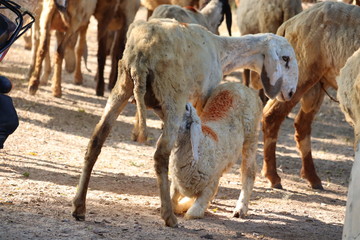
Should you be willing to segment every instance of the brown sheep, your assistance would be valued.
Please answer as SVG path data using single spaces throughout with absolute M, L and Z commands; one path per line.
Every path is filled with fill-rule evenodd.
M 276 100 L 270 100 L 264 108 L 263 117 L 264 155 L 264 161 L 262 173 L 269 179 L 272 187 L 277 188 L 282 188 L 280 176 L 277 173 L 275 152 L 278 132 L 282 122 L 295 105 L 300 101 L 301 107 L 295 119 L 295 138 L 302 160 L 301 176 L 309 181 L 312 188 L 317 189 L 323 189 L 322 183 L 316 172 L 311 152 L 311 124 L 322 103 L 325 93 L 324 89 L 331 87 L 337 89 L 336 77 L 348 58 L 360 47 L 360 8 L 357 6 L 335 2 L 324 2 L 318 3 L 287 21 L 278 29 L 277 34 L 286 37 L 295 50 L 299 64 L 299 80 L 297 90 L 291 101 L 287 102 L 280 102 Z

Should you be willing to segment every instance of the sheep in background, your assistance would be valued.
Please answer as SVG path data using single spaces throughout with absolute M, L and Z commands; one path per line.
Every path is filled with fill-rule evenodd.
M 354 128 L 355 141 L 354 142 L 355 157 L 351 173 L 346 207 L 345 220 L 342 239 L 347 240 L 357 239 L 360 235 L 360 191 L 358 184 L 360 181 L 360 107 L 360 47 L 347 61 L 344 67 L 341 69 L 339 77 L 337 78 L 338 88 L 337 96 L 340 102 L 340 106 L 347 120 Z
M 230 6 L 228 0 L 212 0 L 207 2 L 205 6 L 199 11 L 193 8 L 188 7 L 184 8 L 176 5 L 166 5 L 168 4 L 161 5 L 154 10 L 153 14 L 149 19 L 156 18 L 171 18 L 176 20 L 180 22 L 189 23 L 194 23 L 199 24 L 205 27 L 210 31 L 215 34 L 219 34 L 218 29 L 223 20 L 225 15 L 226 19 L 226 23 L 229 35 L 231 36 L 232 15 Z
M 262 34 L 235 38 L 231 37 L 223 37 L 213 34 L 198 24 L 185 24 L 169 19 L 153 19 L 147 22 L 137 21 L 130 26 L 123 58 L 119 62 L 119 77 L 115 87 L 111 93 L 100 121 L 95 128 L 89 143 L 77 193 L 73 201 L 73 216 L 80 221 L 85 218 L 85 206 L 86 194 L 92 169 L 104 143 L 117 117 L 126 105 L 129 98 L 134 94 L 137 106 L 137 112 L 139 116 L 140 140 L 146 141 L 146 106 L 153 109 L 163 122 L 163 131 L 157 143 L 156 151 L 154 156 L 156 173 L 160 190 L 161 206 L 161 215 L 167 226 L 177 226 L 177 220 L 173 212 L 170 196 L 168 177 L 168 166 L 170 153 L 176 140 L 182 117 L 185 111 L 185 104 L 190 100 L 195 106 L 202 108 L 211 92 L 221 80 L 223 75 L 241 67 L 247 67 L 262 73 L 263 86 L 271 98 L 277 97 L 281 100 L 290 100 L 296 89 L 298 69 L 293 49 L 283 37 L 270 34 Z
M 241 35 L 261 33 L 275 33 L 281 24 L 302 11 L 301 0 L 260 0 L 256 1 L 250 0 L 242 0 L 236 10 L 237 18 L 237 22 Z M 245 69 L 243 73 L 243 81 L 246 86 L 250 85 L 254 88 L 260 90 L 261 86 L 258 75 L 254 72 L 250 73 L 249 69 Z M 260 91 L 260 96 L 265 104 L 267 100 L 262 91 Z
M 54 75 L 52 81 L 52 94 L 56 97 L 61 97 L 62 93 L 61 88 L 61 78 L 62 64 L 66 46 L 72 43 L 75 45 L 78 35 L 80 44 L 77 49 L 77 56 L 82 56 L 85 47 L 86 39 L 86 33 L 90 17 L 94 12 L 97 0 L 85 0 L 69 1 L 65 0 L 61 1 L 57 0 L 43 0 L 43 9 L 40 18 L 40 33 L 39 46 L 37 50 L 36 57 L 35 68 L 31 75 L 28 88 L 30 94 L 34 95 L 38 89 L 41 70 L 43 60 L 49 50 L 50 32 L 50 28 L 52 24 L 56 25 L 55 21 L 62 21 L 65 28 L 61 30 L 66 34 L 56 30 L 56 34 L 58 45 L 55 55 L 55 66 Z M 74 80 L 76 84 L 82 84 L 82 76 L 80 68 L 81 57 L 76 58 L 76 66 Z
M 110 51 L 111 57 L 111 67 L 108 88 L 110 90 L 114 87 L 117 76 L 117 68 L 118 60 L 122 58 L 126 40 L 126 34 L 129 26 L 133 21 L 140 6 L 140 0 L 128 0 L 124 1 L 116 0 L 111 0 L 107 1 L 98 1 L 95 10 L 94 15 L 98 22 L 98 31 L 97 35 L 98 41 L 97 64 L 98 62 L 97 72 L 95 76 L 96 86 L 96 96 L 103 96 L 105 87 L 104 71 L 108 46 L 110 42 L 109 35 L 113 33 L 115 37 L 111 43 Z
M 159 6 L 163 4 L 168 4 L 177 5 L 182 7 L 191 6 L 198 8 L 199 8 L 199 1 L 201 0 L 141 0 L 141 4 L 146 8 L 148 12 L 147 16 L 148 18 L 152 15 L 154 10 Z
M 170 156 L 170 166 L 171 182 L 170 193 L 175 213 L 182 213 L 186 211 L 185 219 L 197 218 L 202 218 L 210 202 L 214 198 L 218 188 L 220 178 L 224 172 L 231 168 L 233 164 L 242 158 L 241 169 L 242 189 L 233 216 L 244 218 L 247 214 L 250 197 L 254 184 L 256 172 L 256 155 L 259 125 L 262 113 L 262 104 L 256 91 L 238 83 L 225 83 L 215 88 L 204 107 L 203 111 L 199 117 L 191 104 L 187 104 L 183 119 L 180 125 L 178 136 Z
M 309 181 L 312 188 L 319 189 L 323 189 L 321 181 L 316 172 L 311 152 L 311 124 L 322 103 L 325 93 L 324 89 L 331 87 L 337 89 L 336 77 L 348 58 L 360 47 L 360 7 L 338 2 L 323 2 L 318 3 L 287 21 L 278 29 L 277 34 L 286 37 L 295 49 L 299 66 L 299 81 L 296 92 L 291 101 L 285 102 L 280 102 L 274 99 L 269 101 L 265 107 L 263 113 L 264 155 L 263 173 L 269 180 L 273 188 L 282 188 L 280 176 L 277 173 L 275 152 L 276 148 L 277 136 L 281 123 L 296 104 L 300 101 L 301 107 L 294 121 L 295 131 L 295 138 L 302 160 L 301 176 Z

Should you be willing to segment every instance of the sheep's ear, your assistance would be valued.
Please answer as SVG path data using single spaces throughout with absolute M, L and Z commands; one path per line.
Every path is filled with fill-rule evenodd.
M 59 10 L 59 11 L 63 12 L 66 11 L 68 4 L 68 0 L 55 0 L 55 4 L 56 6 Z
M 202 131 L 201 127 L 201 123 L 197 122 L 193 122 L 191 125 L 190 130 L 190 138 L 192 147 L 194 163 L 195 163 L 198 161 L 199 157 L 199 148 L 201 132 Z
M 282 83 L 282 72 L 280 60 L 275 50 L 274 45 L 272 48 L 270 45 L 270 48 L 266 55 L 265 54 L 261 73 L 261 79 L 265 94 L 270 98 L 272 99 L 276 97 L 279 93 L 281 89 Z

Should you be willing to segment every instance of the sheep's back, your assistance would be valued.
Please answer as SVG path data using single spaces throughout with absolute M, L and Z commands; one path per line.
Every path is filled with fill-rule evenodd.
M 345 115 L 346 119 L 350 123 L 355 127 L 356 135 L 355 143 L 357 143 L 359 139 L 360 129 L 360 47 L 347 61 L 344 67 L 341 69 L 339 77 L 337 78 L 338 86 L 338 91 L 337 93 L 340 104 L 341 109 Z
M 313 79 L 319 79 L 323 77 L 336 87 L 335 76 L 338 75 L 340 70 L 344 65 L 346 61 L 360 46 L 360 8 L 356 6 L 335 2 L 322 2 L 315 5 L 290 19 L 281 25 L 276 34 L 286 37 L 294 48 L 299 66 L 299 85 L 305 84 L 309 76 L 313 76 Z
M 138 21 L 131 24 L 128 34 L 126 46 L 124 51 L 123 60 L 126 66 L 130 71 L 132 76 L 142 73 L 149 73 L 153 78 L 153 91 L 159 102 L 173 102 L 174 100 L 185 101 L 191 96 L 196 94 L 200 95 L 207 94 L 208 90 L 217 84 L 221 80 L 222 76 L 220 62 L 215 59 L 219 59 L 214 35 L 209 32 L 202 26 L 195 24 L 182 24 L 174 20 L 168 19 L 153 19 L 147 22 Z M 167 94 L 170 92 L 177 92 L 176 96 L 171 96 Z M 163 89 L 174 89 L 174 91 L 163 91 Z M 166 99 L 169 98 L 178 97 L 183 99 Z

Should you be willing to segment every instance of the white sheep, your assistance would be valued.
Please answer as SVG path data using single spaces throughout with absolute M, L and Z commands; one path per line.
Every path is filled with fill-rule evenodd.
M 337 94 L 341 109 L 345 115 L 346 119 L 354 128 L 355 142 L 354 140 L 355 157 L 351 173 L 347 199 L 345 218 L 342 240 L 348 240 L 359 239 L 360 235 L 360 190 L 357 184 L 360 182 L 360 47 L 347 61 L 344 67 L 341 69 L 339 77 L 337 78 L 338 88 Z
M 190 7 L 181 7 L 177 5 L 172 5 L 166 4 L 158 6 L 154 11 L 150 19 L 155 18 L 171 18 L 176 20 L 180 22 L 189 23 L 194 23 L 202 25 L 210 31 L 215 34 L 219 34 L 218 29 L 223 20 L 225 15 L 226 19 L 226 23 L 229 34 L 231 37 L 231 31 L 232 17 L 231 8 L 229 4 L 228 0 L 211 0 L 199 11 L 194 8 Z
M 236 10 L 237 20 L 237 24 L 240 31 L 241 35 L 261 33 L 275 33 L 281 24 L 302 11 L 302 5 L 301 0 L 256 0 L 258 1 L 250 0 L 242 0 Z M 243 73 L 243 81 L 247 86 L 251 86 L 256 89 L 260 89 L 261 87 L 258 76 L 255 72 L 251 72 L 246 68 Z M 266 99 L 262 96 L 263 102 Z
M 263 115 L 264 156 L 263 173 L 269 180 L 272 187 L 278 188 L 282 188 L 281 179 L 277 173 L 275 149 L 276 150 L 277 135 L 282 122 L 295 105 L 300 102 L 300 109 L 294 121 L 295 132 L 294 136 L 300 153 L 302 161 L 301 176 L 309 182 L 312 188 L 319 189 L 323 189 L 321 180 L 317 175 L 311 152 L 311 124 L 322 103 L 323 99 L 326 94 L 324 90 L 330 87 L 337 89 L 336 77 L 347 60 L 360 46 L 360 7 L 338 2 L 321 2 L 293 17 L 280 26 L 277 32 L 278 35 L 286 37 L 295 49 L 299 66 L 299 81 L 296 93 L 291 101 L 285 103 L 274 100 L 269 101 L 264 108 Z
M 198 24 L 185 24 L 169 19 L 153 19 L 147 22 L 137 21 L 130 26 L 123 58 L 119 62 L 119 75 L 117 83 L 111 93 L 100 121 L 95 128 L 89 143 L 77 193 L 73 201 L 73 216 L 80 221 L 85 218 L 85 203 L 87 190 L 91 172 L 103 145 L 117 117 L 126 105 L 129 98 L 134 94 L 140 121 L 139 127 L 141 131 L 139 137 L 142 141 L 146 140 L 146 106 L 151 107 L 164 122 L 162 133 L 157 143 L 156 151 L 154 156 L 156 173 L 160 190 L 161 206 L 161 215 L 167 226 L 177 226 L 177 220 L 173 212 L 169 191 L 168 170 L 169 157 L 177 137 L 182 117 L 185 111 L 185 105 L 190 99 L 193 104 L 201 109 L 212 91 L 221 80 L 223 75 L 241 67 L 247 67 L 262 73 L 263 85 L 270 97 L 276 97 L 282 100 L 290 100 L 296 89 L 298 73 L 297 63 L 293 49 L 289 43 L 282 37 L 271 34 L 263 34 L 240 37 L 222 37 L 213 34 Z
M 256 155 L 259 125 L 262 113 L 262 104 L 256 91 L 238 83 L 225 83 L 215 88 L 204 107 L 203 111 L 199 117 L 191 104 L 187 104 L 183 119 L 180 125 L 178 137 L 170 156 L 170 165 L 171 182 L 170 193 L 175 212 L 180 213 L 187 211 L 185 217 L 189 219 L 196 218 L 202 218 L 210 202 L 214 197 L 217 191 L 220 178 L 233 164 L 242 159 L 241 168 L 242 190 L 234 211 L 234 216 L 246 217 L 250 198 L 253 187 L 256 173 Z

